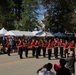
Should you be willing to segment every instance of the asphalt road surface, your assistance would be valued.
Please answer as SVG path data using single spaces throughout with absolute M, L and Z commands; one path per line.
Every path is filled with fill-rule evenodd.
M 45 59 L 43 56 L 38 57 L 40 58 L 38 59 L 34 58 L 36 57 L 33 58 L 31 52 L 30 50 L 29 55 L 27 59 L 23 53 L 23 55 L 24 59 L 19 59 L 18 53 L 11 53 L 11 56 L 6 55 L 8 54 L 0 55 L 0 75 L 38 75 L 36 72 L 37 70 L 45 64 L 49 62 L 53 64 L 53 65 L 57 63 L 59 63 L 59 59 L 54 59 L 56 58 L 52 57 L 52 60 L 48 60 L 47 55 Z M 54 69 L 51 70 L 54 71 Z M 76 65 L 75 66 L 76 68 Z

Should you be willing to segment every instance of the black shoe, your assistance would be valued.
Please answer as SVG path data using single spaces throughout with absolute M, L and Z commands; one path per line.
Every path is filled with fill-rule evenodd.
M 8 56 L 10 56 L 9 54 Z
M 26 57 L 28 57 L 27 55 Z
M 52 60 L 50 58 L 47 60 Z
M 37 56 L 36 59 L 39 59 Z
M 22 57 L 19 59 L 23 59 L 23 57 Z

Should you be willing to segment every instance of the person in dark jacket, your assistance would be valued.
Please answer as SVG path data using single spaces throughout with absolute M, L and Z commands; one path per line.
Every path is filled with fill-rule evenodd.
M 75 59 L 73 51 L 70 51 L 67 58 L 66 59 L 67 63 L 66 64 L 66 68 L 68 68 L 71 74 L 71 75 L 75 75 L 74 72 L 75 74 L 75 69 L 74 65 L 75 63 Z
M 69 69 L 68 69 L 65 67 L 66 61 L 65 59 L 60 59 L 60 62 L 61 68 L 57 70 L 57 71 L 56 75 L 71 75 Z

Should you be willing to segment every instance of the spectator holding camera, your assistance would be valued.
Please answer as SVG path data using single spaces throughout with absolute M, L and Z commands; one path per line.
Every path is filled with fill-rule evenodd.
M 42 67 L 37 70 L 37 73 L 40 75 L 55 75 L 55 73 L 51 71 L 52 67 L 52 64 L 50 63 L 48 63 L 42 66 Z

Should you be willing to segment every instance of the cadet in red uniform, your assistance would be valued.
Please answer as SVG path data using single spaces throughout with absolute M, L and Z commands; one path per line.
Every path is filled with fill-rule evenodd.
M 52 47 L 52 43 L 50 39 L 47 46 L 48 54 L 48 59 L 50 60 L 51 59 Z
M 67 57 L 68 51 L 68 41 L 66 39 L 64 45 L 65 57 Z
M 41 56 L 41 51 L 42 45 L 41 47 L 42 43 L 42 41 L 43 40 L 39 39 L 39 50 L 38 48 L 39 52 L 39 56 Z
M 46 44 L 44 40 L 43 39 L 42 45 L 43 55 L 45 58 L 46 54 Z
M 33 58 L 35 55 L 35 40 L 33 39 L 31 43 L 32 54 Z
M 35 43 L 36 54 L 36 58 L 38 58 L 38 54 L 39 54 L 38 50 L 39 46 L 39 41 L 37 39 Z
M 11 45 L 9 41 L 8 40 L 6 47 L 8 48 L 7 53 L 9 57 L 10 55 L 11 49 Z
M 63 42 L 61 38 L 59 43 L 60 49 L 60 55 L 62 59 L 63 57 Z
M 22 46 L 22 41 L 20 39 L 18 45 L 19 53 L 20 59 L 23 59 L 22 54 L 23 53 Z
M 25 52 L 25 56 L 28 57 L 28 44 L 27 40 L 24 40 L 23 45 L 23 49 Z
M 75 53 L 75 44 L 73 39 L 72 41 L 69 46 L 70 46 L 70 51 L 74 51 L 72 52 Z
M 54 55 L 57 60 L 58 58 L 58 42 L 55 38 L 54 43 Z

